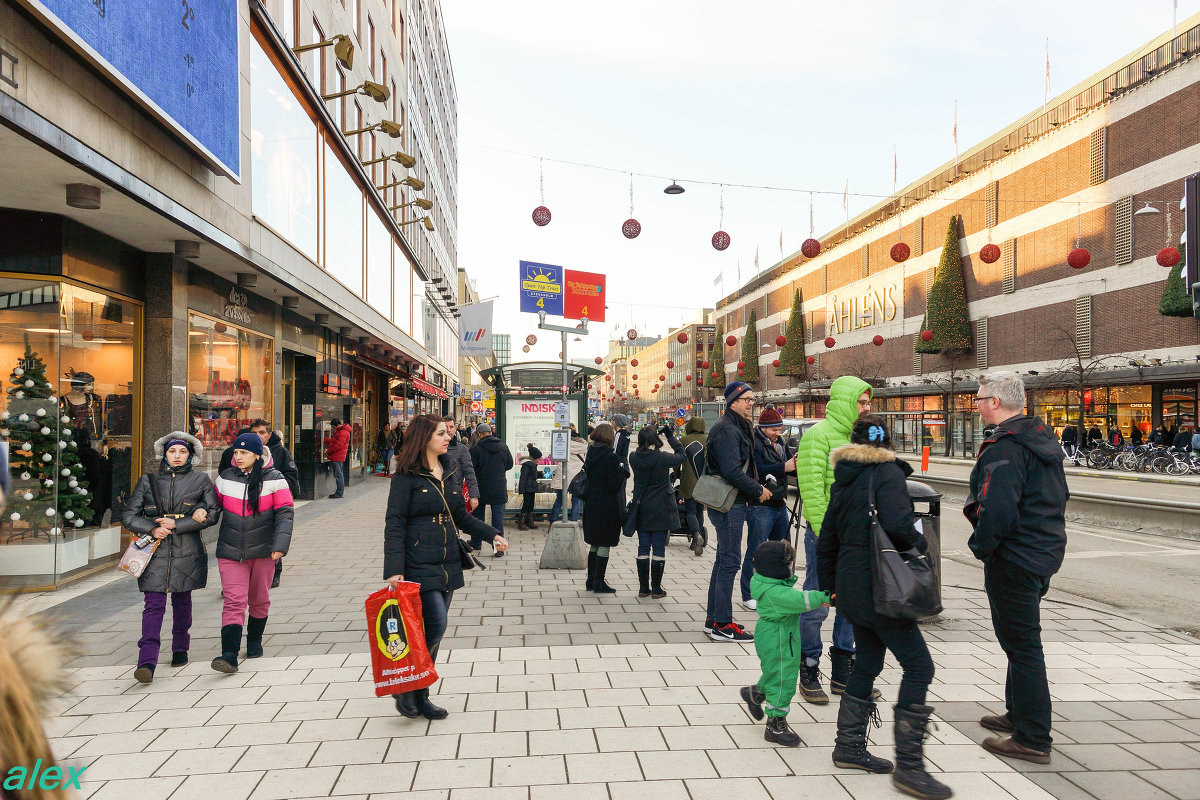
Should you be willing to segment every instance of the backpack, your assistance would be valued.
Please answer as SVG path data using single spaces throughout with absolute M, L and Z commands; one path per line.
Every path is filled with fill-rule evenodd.
M 1200 450 L 1200 431 L 1192 436 L 1191 443 L 1191 450 Z

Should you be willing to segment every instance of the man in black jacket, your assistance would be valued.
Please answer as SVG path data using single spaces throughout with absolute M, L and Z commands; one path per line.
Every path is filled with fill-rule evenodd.
M 472 512 L 476 518 L 483 520 L 485 510 L 491 508 L 491 526 L 502 534 L 505 507 L 508 497 L 507 472 L 512 469 L 514 462 L 509 448 L 494 435 L 490 425 L 483 423 L 477 426 L 478 441 L 469 451 L 477 486 L 479 500 Z M 472 546 L 478 549 L 483 541 L 472 536 Z M 496 551 L 493 557 L 502 557 L 502 551 Z
M 250 428 L 250 432 L 258 435 L 271 454 L 272 466 L 282 474 L 294 498 L 298 496 L 299 486 L 297 466 L 288 450 L 284 447 L 278 434 L 272 431 L 268 422 L 262 418 L 252 421 Z M 280 584 L 283 562 L 282 557 L 275 561 L 275 573 L 272 581 L 271 588 L 277 588 Z
M 984 562 L 985 586 L 996 636 L 1009 661 L 1006 685 L 1006 714 L 982 717 L 981 726 L 1005 735 L 985 739 L 982 747 L 996 754 L 1042 764 L 1050 762 L 1051 741 L 1051 701 L 1040 634 L 1040 602 L 1066 555 L 1065 506 L 1069 497 L 1059 445 L 1051 429 L 1040 419 L 1024 415 L 1025 389 L 1017 373 L 1002 371 L 981 377 L 976 401 L 982 421 L 998 427 L 983 443 L 970 478 L 970 495 L 963 511 L 975 529 L 968 543 L 976 558 Z
M 742 560 L 742 535 L 753 504 L 770 500 L 773 493 L 759 483 L 753 456 L 753 431 L 751 420 L 755 400 L 752 387 L 743 382 L 736 381 L 727 385 L 724 391 L 727 409 L 708 434 L 706 472 L 721 478 L 738 491 L 733 506 L 725 513 L 709 507 L 708 516 L 717 534 L 717 547 L 710 582 L 705 628 L 714 641 L 753 641 L 753 635 L 732 620 L 732 591 Z

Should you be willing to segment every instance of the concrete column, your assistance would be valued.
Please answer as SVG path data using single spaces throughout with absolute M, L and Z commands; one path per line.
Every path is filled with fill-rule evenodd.
M 153 466 L 153 441 L 173 430 L 190 431 L 187 418 L 187 349 L 188 341 L 187 318 L 187 265 L 184 260 L 168 253 L 147 254 L 146 287 L 146 300 L 143 319 L 143 385 L 142 424 L 143 470 Z

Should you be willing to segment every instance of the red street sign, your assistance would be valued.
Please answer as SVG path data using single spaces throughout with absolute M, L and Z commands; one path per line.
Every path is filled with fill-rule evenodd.
M 580 319 L 586 316 L 589 321 L 605 322 L 606 275 L 570 270 L 564 270 L 564 306 L 563 317 L 570 319 Z

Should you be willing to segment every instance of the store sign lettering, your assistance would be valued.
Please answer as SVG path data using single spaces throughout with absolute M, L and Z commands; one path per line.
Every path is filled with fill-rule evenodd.
M 521 403 L 521 412 L 544 413 L 554 413 L 554 403 L 546 402 L 548 403 Z
M 239 291 L 234 286 L 230 291 L 223 310 L 224 317 L 238 323 L 246 325 L 254 325 L 254 313 L 248 308 L 249 300 L 248 295 Z
M 894 283 L 875 288 L 868 282 L 860 293 L 854 290 L 848 295 L 832 294 L 826 311 L 831 333 L 839 334 L 862 329 L 894 320 L 899 312 L 900 286 Z

